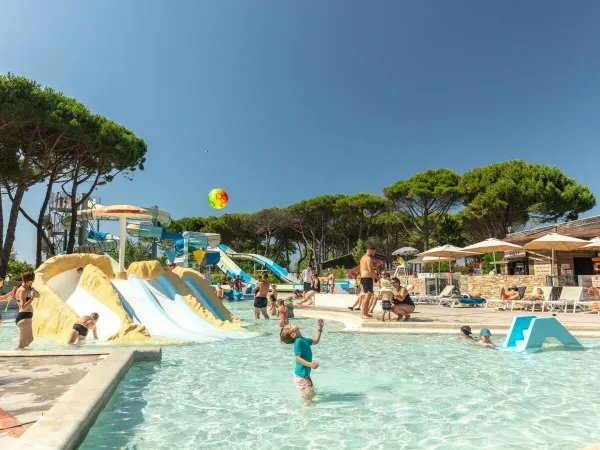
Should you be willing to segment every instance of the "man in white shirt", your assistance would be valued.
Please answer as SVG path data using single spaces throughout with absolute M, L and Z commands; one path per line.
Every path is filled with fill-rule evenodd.
M 313 273 L 310 265 L 309 265 L 302 271 L 303 289 L 304 293 L 308 292 L 312 287 L 312 279 Z

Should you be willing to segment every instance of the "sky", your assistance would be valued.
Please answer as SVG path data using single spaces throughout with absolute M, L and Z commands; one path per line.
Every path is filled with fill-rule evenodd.
M 362 1 L 354 0 L 179 0 L 175 2 L 148 0 L 85 2 L 59 0 L 18 2 L 0 0 L 0 73 L 13 72 L 52 87 L 84 103 L 92 112 L 101 114 L 129 128 L 148 143 L 147 166 L 130 181 L 122 178 L 96 191 L 103 204 L 157 205 L 175 217 L 214 215 L 206 200 L 208 191 L 219 186 L 227 191 L 231 202 L 222 212 L 252 212 L 266 207 L 285 206 L 309 197 L 330 193 L 381 192 L 385 186 L 429 168 L 448 167 L 460 173 L 487 164 L 516 158 L 557 166 L 600 196 L 598 169 L 600 134 L 600 2 L 595 0 L 567 1 L 544 0 L 488 2 L 477 0 Z M 35 261 L 35 229 L 21 217 L 15 246 L 20 259 Z M 37 211 L 43 188 L 34 188 L 25 195 L 25 210 Z M 600 213 L 599 206 L 584 216 Z

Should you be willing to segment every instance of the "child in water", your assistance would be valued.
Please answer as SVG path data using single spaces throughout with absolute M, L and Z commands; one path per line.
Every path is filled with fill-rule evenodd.
M 324 323 L 324 319 L 318 319 L 318 330 L 313 339 L 307 338 L 302 336 L 298 324 L 287 325 L 282 328 L 280 335 L 281 342 L 287 344 L 293 344 L 296 363 L 294 374 L 294 383 L 299 391 L 303 393 L 306 399 L 310 400 L 315 396 L 314 387 L 311 377 L 311 370 L 319 368 L 319 363 L 313 360 L 311 346 L 319 343 L 323 329 Z
M 480 341 L 477 343 L 481 346 L 487 347 L 490 348 L 496 348 L 495 343 L 494 345 L 491 341 L 491 332 L 489 329 L 485 328 L 480 331 Z
M 278 308 L 277 311 L 279 318 L 280 323 L 279 324 L 280 328 L 282 328 L 287 325 L 288 325 L 288 308 L 286 304 L 285 300 L 281 299 L 277 301 Z
M 473 340 L 473 338 L 471 328 L 470 326 L 464 326 L 460 328 L 460 338 L 463 339 Z
M 269 296 L 270 304 L 270 312 L 271 316 L 273 316 L 277 315 L 277 299 L 278 293 L 275 284 L 271 284 L 271 292 Z

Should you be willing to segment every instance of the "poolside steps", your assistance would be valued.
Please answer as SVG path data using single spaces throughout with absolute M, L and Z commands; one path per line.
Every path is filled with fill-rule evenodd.
M 513 348 L 517 351 L 540 351 L 546 338 L 555 338 L 567 347 L 581 347 L 579 341 L 554 317 L 543 317 L 539 318 L 533 315 L 527 316 L 518 316 L 514 318 L 510 329 L 504 344 L 504 348 Z

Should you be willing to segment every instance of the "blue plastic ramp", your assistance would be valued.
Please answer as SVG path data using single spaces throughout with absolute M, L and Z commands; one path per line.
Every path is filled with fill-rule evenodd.
M 511 327 L 504 344 L 504 348 L 514 348 L 518 351 L 539 351 L 542 347 L 546 338 L 555 338 L 564 345 L 570 347 L 583 347 L 580 343 L 556 318 L 552 317 L 537 318 L 536 316 L 531 315 L 529 316 L 519 316 L 514 318 Z

